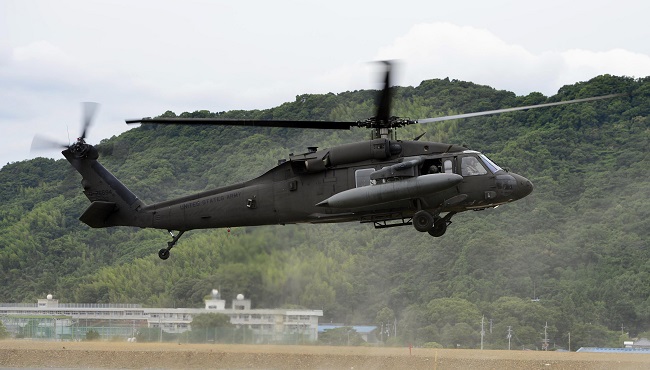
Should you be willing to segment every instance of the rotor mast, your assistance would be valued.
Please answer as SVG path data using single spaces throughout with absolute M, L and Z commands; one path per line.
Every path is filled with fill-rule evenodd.
M 378 128 L 374 130 L 373 130 L 371 139 L 381 138 L 385 138 L 391 140 L 396 140 L 396 130 L 390 127 L 385 127 L 387 128 Z

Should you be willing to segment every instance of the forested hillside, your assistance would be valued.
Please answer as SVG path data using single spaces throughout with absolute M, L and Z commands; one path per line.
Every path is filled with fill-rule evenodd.
M 650 80 L 602 75 L 590 81 L 564 87 L 553 97 L 534 93 L 524 97 L 463 81 L 428 80 L 416 87 L 395 87 L 393 114 L 413 119 L 624 92 L 630 95 L 602 101 L 402 128 L 397 135 L 407 140 L 426 132 L 423 140 L 462 144 L 487 154 L 497 163 L 527 177 L 536 185 L 533 194 L 523 200 L 491 210 L 458 214 L 444 237 L 432 238 L 409 227 L 376 230 L 366 224 L 272 226 L 188 232 L 174 249 L 172 258 L 161 262 L 156 253 L 170 238 L 164 231 L 129 228 L 91 229 L 77 220 L 89 203 L 81 193 L 80 177 L 65 160 L 37 159 L 9 164 L 0 169 L 0 302 L 33 302 L 51 292 L 63 302 L 108 303 L 142 303 L 149 306 L 198 307 L 212 288 L 219 288 L 227 300 L 242 292 L 258 307 L 298 306 L 325 310 L 323 321 L 388 326 L 385 336 L 393 344 L 437 342 L 445 346 L 478 347 L 482 316 L 486 317 L 486 348 L 507 348 L 507 327 L 513 328 L 513 346 L 539 347 L 546 322 L 551 344 L 567 347 L 570 332 L 571 347 L 617 345 L 624 331 L 633 336 L 650 330 L 650 157 Z M 134 129 L 99 143 L 100 161 L 147 204 L 252 178 L 265 172 L 288 154 L 304 152 L 307 146 L 326 147 L 365 139 L 368 132 L 358 129 L 333 133 L 319 130 L 273 129 L 204 126 L 182 127 L 153 125 Z M 337 94 L 297 96 L 295 101 L 268 110 L 182 113 L 190 117 L 355 120 L 373 116 L 375 91 L 356 91 Z

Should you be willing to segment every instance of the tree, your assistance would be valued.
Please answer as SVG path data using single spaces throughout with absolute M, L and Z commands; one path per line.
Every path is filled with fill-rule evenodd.
M 87 331 L 85 336 L 85 340 L 88 341 L 95 341 L 100 339 L 100 335 L 99 332 L 93 329 Z
M 523 299 L 516 297 L 501 297 L 492 304 L 491 318 L 498 322 L 513 318 L 517 320 L 517 323 L 511 323 L 511 325 L 525 325 L 538 328 L 542 328 L 548 323 L 550 324 L 555 322 L 558 315 L 558 310 L 545 306 L 544 302 L 531 301 L 530 299 Z
M 342 346 L 344 345 L 357 346 L 365 342 L 363 340 L 359 333 L 351 327 L 341 327 L 327 330 L 320 334 L 318 339 L 321 343 L 329 345 L 335 345 Z
M 469 325 L 466 323 L 462 322 L 452 326 L 448 324 L 442 329 L 441 337 L 441 341 L 444 346 L 448 348 L 476 348 L 480 340 L 480 334 Z
M 383 338 L 383 340 L 387 340 L 391 337 L 395 335 L 395 315 L 392 309 L 385 307 L 378 311 L 375 319 L 375 323 L 383 332 L 380 333 L 380 338 Z
M 230 328 L 234 326 L 230 321 L 230 316 L 220 313 L 207 313 L 205 314 L 199 314 L 193 317 L 191 324 L 192 330 L 199 330 L 219 328 Z
M 159 342 L 161 338 L 160 339 L 161 332 L 160 328 L 146 327 L 148 328 L 139 328 L 135 335 L 136 341 L 141 343 L 148 342 Z
M 581 347 L 620 347 L 622 343 L 619 343 L 619 333 L 615 331 L 609 330 L 605 326 L 594 324 L 575 324 L 571 331 L 572 347 L 578 349 Z
M 421 345 L 422 343 L 434 341 L 437 336 L 437 328 L 433 325 L 427 325 L 426 315 L 426 311 L 421 305 L 411 305 L 403 310 L 401 314 L 401 318 L 398 324 L 398 333 L 405 343 L 416 345 Z
M 6 328 L 2 322 L 1 320 L 0 322 L 0 339 L 5 339 L 9 337 L 10 335 Z
M 203 343 L 208 342 L 232 342 L 235 338 L 235 327 L 230 321 L 230 317 L 221 313 L 208 313 L 194 316 L 191 325 L 190 341 L 195 342 Z
M 430 301 L 427 306 L 429 322 L 440 328 L 448 324 L 453 326 L 459 323 L 465 323 L 471 326 L 476 326 L 481 321 L 481 315 L 476 305 L 464 299 L 458 298 L 441 298 Z

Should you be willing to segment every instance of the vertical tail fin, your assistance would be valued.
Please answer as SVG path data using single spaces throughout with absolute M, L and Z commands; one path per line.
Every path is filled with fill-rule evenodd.
M 84 193 L 91 202 L 91 204 L 79 219 L 91 227 L 96 228 L 115 226 L 135 226 L 142 227 L 151 226 L 151 217 L 146 217 L 148 213 L 139 211 L 145 204 L 112 174 L 97 161 L 98 155 L 97 151 L 93 146 L 83 143 L 76 143 L 61 153 L 82 176 L 82 184 Z

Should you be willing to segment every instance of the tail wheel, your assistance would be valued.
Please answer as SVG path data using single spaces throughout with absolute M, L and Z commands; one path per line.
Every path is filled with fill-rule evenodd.
M 168 249 L 164 248 L 159 250 L 158 255 L 160 259 L 164 260 L 168 259 L 170 255 L 170 251 Z
M 422 232 L 426 232 L 430 230 L 434 225 L 434 216 L 430 213 L 424 210 L 420 210 L 414 214 L 413 219 L 413 225 L 416 230 Z

